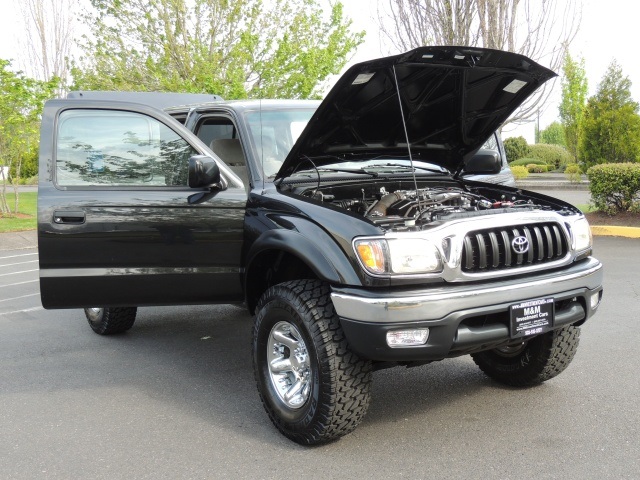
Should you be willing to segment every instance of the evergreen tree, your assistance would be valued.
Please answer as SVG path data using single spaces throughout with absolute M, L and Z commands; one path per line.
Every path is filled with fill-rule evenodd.
M 582 123 L 582 133 L 580 141 L 580 158 L 582 163 L 589 167 L 596 164 L 605 163 L 636 162 L 640 159 L 640 115 L 638 115 L 638 103 L 632 99 L 630 90 L 631 82 L 628 77 L 623 75 L 621 67 L 614 60 L 609 66 L 599 86 L 596 94 L 588 100 Z

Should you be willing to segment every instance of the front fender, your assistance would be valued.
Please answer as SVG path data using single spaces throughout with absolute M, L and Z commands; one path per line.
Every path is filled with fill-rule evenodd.
M 327 233 L 313 224 L 308 223 L 303 228 L 302 233 L 300 229 L 292 230 L 279 229 L 264 231 L 251 246 L 247 254 L 246 271 L 250 272 L 252 263 L 261 253 L 269 250 L 282 251 L 294 255 L 304 262 L 321 280 L 334 284 L 349 285 L 363 285 L 347 256 Z

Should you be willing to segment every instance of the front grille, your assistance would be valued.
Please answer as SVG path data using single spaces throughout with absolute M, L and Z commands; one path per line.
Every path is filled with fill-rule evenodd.
M 463 249 L 462 268 L 464 272 L 472 273 L 516 268 L 547 263 L 557 260 L 565 256 L 568 250 L 567 240 L 560 226 L 554 222 L 543 223 L 478 230 L 469 233 L 465 236 Z M 526 237 L 529 247 L 528 251 L 523 254 L 516 253 L 511 245 L 515 237 Z

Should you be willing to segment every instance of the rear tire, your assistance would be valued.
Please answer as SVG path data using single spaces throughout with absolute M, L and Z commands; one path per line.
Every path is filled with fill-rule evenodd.
M 137 311 L 137 307 L 119 307 L 115 308 L 84 308 L 86 317 L 90 326 L 95 333 L 102 335 L 108 335 L 121 333 L 131 328 L 135 321 Z
M 258 389 L 263 405 L 271 420 L 281 433 L 297 443 L 308 445 L 326 443 L 352 432 L 365 415 L 369 405 L 372 370 L 371 362 L 358 357 L 350 349 L 330 299 L 328 286 L 316 280 L 300 280 L 279 284 L 266 291 L 258 303 L 253 334 L 253 366 Z
M 499 348 L 470 355 L 484 373 L 498 382 L 511 386 L 522 387 L 534 386 L 555 377 L 566 369 L 574 357 L 579 343 L 580 329 L 574 326 L 568 326 L 538 336 L 519 345 Z

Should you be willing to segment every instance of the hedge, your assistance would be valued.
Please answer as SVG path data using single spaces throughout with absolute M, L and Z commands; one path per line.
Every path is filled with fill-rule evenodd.
M 526 167 L 529 173 L 542 173 L 547 172 L 548 168 L 548 166 L 546 165 L 532 164 L 527 164 Z
M 511 169 L 513 175 L 515 179 L 521 179 L 525 178 L 529 176 L 529 172 L 526 166 L 512 166 Z
M 606 213 L 613 215 L 621 211 L 630 211 L 640 213 L 640 163 L 611 163 L 597 165 L 588 169 L 587 174 L 590 183 L 589 187 L 591 194 L 592 202 L 597 209 Z
M 510 163 L 509 165 L 512 167 L 515 166 L 526 166 L 531 164 L 540 165 L 547 165 L 544 161 L 540 160 L 541 159 L 526 157 L 528 158 L 523 158 Z
M 582 179 L 581 176 L 581 170 L 579 165 L 575 163 L 571 163 L 566 166 L 565 171 L 564 171 L 570 183 L 580 183 Z
M 529 157 L 541 160 L 546 164 L 551 166 L 552 171 L 553 170 L 557 169 L 567 164 L 571 161 L 571 156 L 567 150 L 563 147 L 558 145 L 544 144 L 535 144 L 529 146 Z

